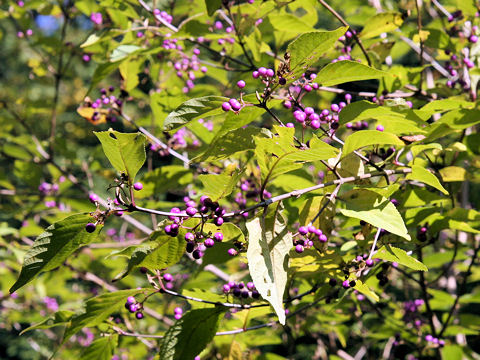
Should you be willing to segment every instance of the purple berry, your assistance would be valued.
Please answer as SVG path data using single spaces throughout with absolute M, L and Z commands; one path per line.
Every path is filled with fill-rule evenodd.
M 222 105 L 222 107 L 223 111 L 227 112 L 231 110 L 231 106 L 229 102 L 224 102 Z
M 203 254 L 200 250 L 196 249 L 198 250 L 194 250 L 192 254 L 193 258 L 197 260 L 201 258 L 202 256 L 203 258 Z
M 133 296 L 129 296 L 127 299 L 127 304 L 134 304 L 136 301 L 134 297 Z
M 384 130 L 384 126 L 380 124 L 378 126 L 377 124 L 376 130 L 379 131 L 383 132 Z
M 284 101 L 283 105 L 286 109 L 290 109 L 292 106 L 292 105 L 291 101 L 287 100 L 285 101 Z
M 306 115 L 310 115 L 314 113 L 316 111 L 311 107 L 306 107 L 304 111 Z
M 270 77 L 274 77 L 275 73 L 273 69 L 267 69 L 266 72 L 266 76 Z
M 478 37 L 477 36 L 472 34 L 469 38 L 469 41 L 472 43 L 477 43 L 478 39 Z
M 138 304 L 130 304 L 128 307 L 129 312 L 133 313 L 137 311 L 138 309 Z
M 142 312 L 137 312 L 135 315 L 136 319 L 140 320 L 144 318 L 144 316 Z
M 224 223 L 224 219 L 222 217 L 218 217 L 214 219 L 214 221 L 215 225 L 220 226 Z
M 348 289 L 350 286 L 349 282 L 350 281 L 346 280 L 342 282 L 342 286 L 344 289 Z
M 193 207 L 188 207 L 186 210 L 187 215 L 191 216 L 192 217 L 197 213 L 197 209 Z
M 286 79 L 282 77 L 280 77 L 278 82 L 279 82 L 280 85 L 285 85 L 286 83 Z
M 174 310 L 174 314 L 183 314 L 183 309 L 179 307 L 176 307 Z
M 208 238 L 204 241 L 204 245 L 208 248 L 210 248 L 214 246 L 215 245 L 215 241 L 213 239 L 209 238 Z
M 238 253 L 238 251 L 236 249 L 232 248 L 231 248 L 227 250 L 228 254 L 228 255 L 232 256 L 232 257 L 237 255 Z
M 261 76 L 266 76 L 267 72 L 267 69 L 264 67 L 260 67 L 258 70 L 258 74 Z
M 87 223 L 85 228 L 88 233 L 93 233 L 95 230 L 96 229 L 96 225 L 92 223 Z
M 255 287 L 254 283 L 252 282 L 248 282 L 246 285 L 249 290 L 253 290 Z
M 185 235 L 185 240 L 188 241 L 194 241 L 195 239 L 195 235 L 193 233 L 189 232 L 188 231 Z
M 301 226 L 298 231 L 300 231 L 298 232 L 302 235 L 307 235 L 308 231 L 308 228 L 305 226 Z
M 230 292 L 231 288 L 228 284 L 224 284 L 223 287 L 223 292 L 226 294 Z
M 310 84 L 305 84 L 303 88 L 306 92 L 311 92 L 313 88 L 312 87 Z
M 89 195 L 89 200 L 93 203 L 97 202 L 99 199 L 98 195 L 97 195 L 93 193 Z
M 302 245 L 298 244 L 295 247 L 295 251 L 300 254 L 301 253 L 303 253 L 304 249 L 304 247 Z
M 374 266 L 374 261 L 371 259 L 367 259 L 366 262 L 365 262 L 368 267 L 370 267 Z
M 256 79 L 260 76 L 259 72 L 257 71 L 253 71 L 252 73 L 252 77 Z
M 220 232 L 216 232 L 214 235 L 215 242 L 216 241 L 221 242 L 223 239 L 224 238 L 222 233 Z
M 143 184 L 141 182 L 137 182 L 133 184 L 134 189 L 137 191 L 139 191 L 143 189 Z
M 246 85 L 245 81 L 244 80 L 240 80 L 237 82 L 237 86 L 241 89 L 243 89 Z
M 295 110 L 293 114 L 297 122 L 301 123 L 305 122 L 306 116 L 305 112 L 304 112 L 301 110 Z
M 338 105 L 336 104 L 331 104 L 331 110 L 334 112 L 338 112 L 340 109 Z
M 173 276 L 169 273 L 165 273 L 163 276 L 164 281 L 169 282 L 173 280 Z

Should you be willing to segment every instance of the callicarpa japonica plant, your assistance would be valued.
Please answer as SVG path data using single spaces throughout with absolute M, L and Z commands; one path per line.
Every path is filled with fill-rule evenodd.
M 158 360 L 399 359 L 480 359 L 480 183 L 480 110 L 477 99 L 480 70 L 480 3 L 475 0 L 262 0 L 61 0 L 3 2 L 0 6 L 0 128 L 0 311 L 0 359 Z

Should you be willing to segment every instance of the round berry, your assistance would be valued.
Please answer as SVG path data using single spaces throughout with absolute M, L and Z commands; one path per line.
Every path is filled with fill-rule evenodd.
M 302 235 L 307 235 L 308 231 L 308 228 L 305 226 L 301 226 L 298 231 L 300 231 L 298 232 Z
M 194 241 L 195 239 L 195 235 L 193 233 L 189 232 L 188 231 L 185 235 L 185 240 L 188 241 Z
M 266 76 L 270 77 L 274 77 L 275 73 L 273 69 L 267 69 L 266 72 Z
M 478 39 L 479 38 L 475 35 L 471 35 L 469 38 L 469 41 L 473 43 L 477 43 Z
M 384 130 L 384 126 L 380 124 L 378 126 L 377 124 L 376 130 L 379 131 L 383 132 Z
M 258 70 L 258 74 L 262 76 L 266 76 L 267 72 L 267 69 L 264 67 L 260 67 Z
M 223 292 L 226 294 L 230 292 L 231 288 L 228 284 L 224 284 L 223 287 Z
M 164 281 L 169 282 L 173 280 L 173 276 L 169 273 L 165 273 L 163 276 Z
M 252 298 L 256 299 L 260 298 L 260 294 L 257 290 L 253 290 L 252 293 Z
M 222 105 L 222 107 L 223 111 L 227 112 L 231 110 L 231 106 L 229 102 L 224 102 Z
M 128 308 L 129 312 L 133 313 L 137 311 L 138 309 L 138 304 L 129 304 Z
M 334 278 L 330 278 L 329 281 L 329 285 L 332 286 L 332 287 L 337 285 L 337 280 Z
M 129 296 L 127 299 L 127 304 L 132 304 L 136 302 L 135 298 L 133 296 Z
M 183 314 L 183 309 L 179 307 L 176 307 L 174 310 L 174 314 Z
M 306 107 L 304 111 L 306 115 L 310 115 L 314 113 L 316 111 L 311 107 Z
M 344 289 L 348 289 L 350 286 L 349 282 L 350 281 L 347 280 L 343 281 L 342 286 Z
M 256 79 L 260 76 L 259 72 L 257 71 L 253 71 L 252 73 L 252 77 Z
M 311 92 L 313 88 L 312 87 L 310 84 L 305 84 L 303 88 L 306 92 Z
M 222 217 L 218 217 L 214 219 L 214 221 L 215 225 L 220 226 L 224 223 L 224 219 Z
M 193 207 L 188 207 L 186 210 L 187 215 L 191 216 L 192 217 L 197 213 L 197 209 Z
M 232 256 L 236 256 L 238 253 L 238 252 L 236 249 L 232 248 L 231 248 L 227 250 L 228 254 L 228 255 Z
M 241 89 L 243 89 L 246 85 L 245 81 L 244 80 L 240 80 L 237 82 L 237 86 Z
M 96 229 L 96 225 L 92 223 L 87 223 L 85 228 L 88 233 L 93 233 Z
M 192 254 L 193 258 L 197 260 L 201 258 L 203 255 L 203 254 L 200 250 L 196 249 L 198 250 L 194 250 Z
M 191 241 L 189 242 L 188 242 L 186 246 L 186 250 L 188 253 L 192 253 L 194 251 L 195 247 L 195 242 Z
M 371 259 L 367 259 L 365 262 L 368 267 L 373 267 L 374 265 L 374 261 Z
M 240 110 L 242 105 L 241 104 L 238 100 L 234 99 L 231 99 L 230 98 L 229 103 L 231 106 L 231 107 L 234 111 L 238 111 Z
M 305 112 L 304 112 L 301 110 L 297 110 L 293 113 L 295 120 L 296 118 L 297 122 L 301 123 L 305 122 L 306 116 Z
M 93 203 L 97 202 L 99 199 L 98 195 L 97 195 L 93 193 L 89 195 L 89 200 Z
M 286 83 L 286 79 L 282 77 L 280 77 L 278 81 L 280 85 L 285 85 Z
M 221 242 L 223 239 L 224 238 L 222 233 L 220 232 L 216 232 L 214 235 L 215 242 L 216 241 Z
M 304 249 L 304 247 L 302 245 L 298 244 L 295 247 L 295 251 L 300 254 L 301 253 L 303 253 Z
M 133 188 L 137 191 L 139 191 L 143 189 L 143 184 L 141 182 L 137 182 L 133 184 Z
M 252 282 L 248 282 L 246 285 L 249 290 L 253 290 L 255 287 L 254 283 Z
M 208 238 L 204 241 L 204 245 L 208 248 L 210 248 L 214 246 L 215 245 L 215 241 L 213 239 L 209 238 Z
M 310 127 L 314 130 L 318 130 L 320 128 L 321 124 L 319 120 L 312 120 L 310 124 Z
M 285 101 L 284 101 L 283 105 L 286 109 L 290 109 L 292 106 L 292 105 L 291 101 L 287 100 Z
M 144 316 L 142 312 L 137 312 L 135 315 L 136 319 L 137 319 L 139 320 L 144 318 Z

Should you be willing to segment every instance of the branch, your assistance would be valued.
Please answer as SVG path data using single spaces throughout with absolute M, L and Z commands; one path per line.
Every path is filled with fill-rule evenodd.
M 398 174 L 405 175 L 411 173 L 412 169 L 408 168 L 397 170 L 386 170 L 364 174 L 362 175 L 343 178 L 320 184 L 310 187 L 292 191 L 291 192 L 282 194 L 260 202 L 248 208 L 239 211 L 226 213 L 222 218 L 234 217 L 256 209 L 261 207 L 265 207 L 273 203 L 287 199 L 291 197 L 298 197 L 306 193 L 324 188 L 333 185 L 340 185 L 351 182 L 354 182 L 358 180 L 362 180 L 380 176 L 388 176 Z M 174 213 L 135 206 L 136 207 L 132 207 L 132 211 L 137 211 L 159 215 L 165 216 L 186 217 L 191 217 L 184 213 Z M 202 218 L 202 215 L 195 215 L 194 218 Z
M 350 26 L 343 17 L 330 6 L 326 1 L 322 0 L 318 0 L 323 7 L 324 7 L 333 15 L 345 26 L 349 28 L 351 28 Z M 359 46 L 365 57 L 369 66 L 371 66 L 371 61 L 367 52 L 362 43 L 360 39 L 354 31 L 352 31 L 352 34 L 356 42 Z

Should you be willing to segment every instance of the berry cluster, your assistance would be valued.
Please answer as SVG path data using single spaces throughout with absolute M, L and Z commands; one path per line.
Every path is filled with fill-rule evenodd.
M 424 300 L 422 299 L 416 299 L 414 300 L 405 302 L 403 305 L 404 305 L 404 314 L 403 319 L 405 323 L 409 323 L 414 325 L 414 326 L 418 328 L 422 325 L 422 321 L 420 318 L 419 308 L 424 305 Z
M 260 293 L 256 289 L 253 282 L 249 282 L 245 285 L 243 281 L 238 283 L 231 281 L 226 284 L 224 284 L 222 290 L 225 295 L 232 294 L 234 297 L 246 299 L 250 297 L 254 299 L 260 299 Z
M 304 226 L 299 227 L 298 231 L 297 236 L 295 236 L 293 241 L 295 248 L 296 253 L 303 253 L 305 249 L 312 248 L 314 245 L 314 240 L 318 240 L 320 243 L 325 244 L 328 240 L 327 236 L 323 233 L 321 229 L 317 229 L 314 225 Z
M 135 317 L 140 320 L 144 318 L 144 315 L 142 311 L 143 305 L 142 303 L 138 303 L 134 297 L 130 296 L 131 297 L 128 297 L 125 304 L 125 308 L 131 313 L 135 313 Z

